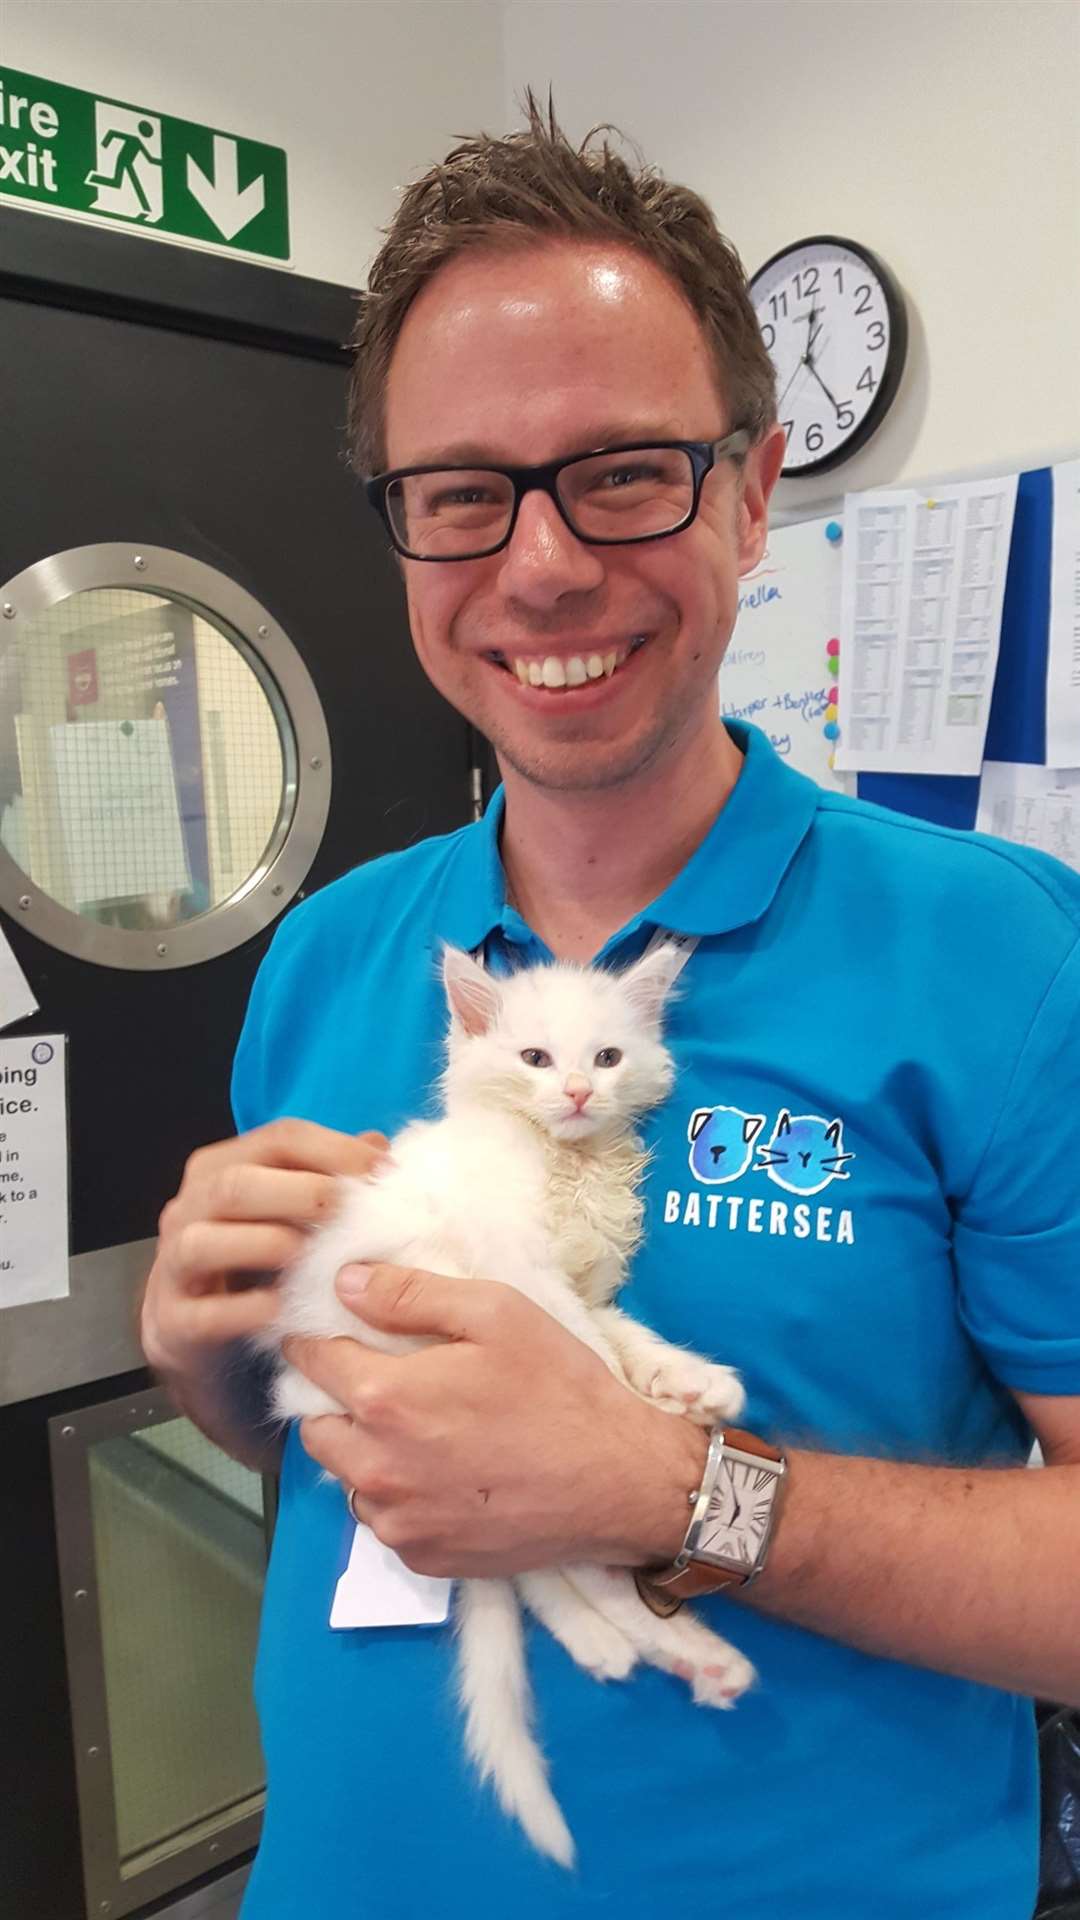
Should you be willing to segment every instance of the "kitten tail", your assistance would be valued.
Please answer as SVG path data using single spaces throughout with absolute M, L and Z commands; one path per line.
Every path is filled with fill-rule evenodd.
M 525 1664 L 520 1607 L 512 1585 L 505 1580 L 462 1580 L 455 1594 L 460 1649 L 460 1694 L 466 1717 L 466 1745 L 484 1780 L 491 1778 L 503 1810 L 518 1820 L 537 1849 L 568 1869 L 577 1858 L 573 1839 L 549 1786 L 545 1760 L 530 1731 L 531 1699 Z

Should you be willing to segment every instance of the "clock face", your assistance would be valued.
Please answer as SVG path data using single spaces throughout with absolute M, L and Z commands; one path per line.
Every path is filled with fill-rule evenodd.
M 865 442 L 882 419 L 895 394 L 906 354 L 907 328 L 903 302 L 885 266 L 873 256 L 843 240 L 824 237 L 806 241 L 775 256 L 752 278 L 750 293 L 764 342 L 777 372 L 778 415 L 788 437 L 783 472 L 786 476 L 822 471 L 844 459 Z
M 709 1502 L 695 1551 L 718 1555 L 748 1567 L 753 1564 L 766 1534 L 777 1482 L 776 1473 L 765 1468 L 725 1457 Z

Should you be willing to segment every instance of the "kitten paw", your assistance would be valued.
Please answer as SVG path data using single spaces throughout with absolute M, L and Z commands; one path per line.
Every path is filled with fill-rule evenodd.
M 733 1647 L 723 1646 L 704 1665 L 695 1665 L 688 1676 L 695 1703 L 729 1711 L 738 1697 L 752 1685 L 756 1678 L 756 1671 L 749 1661 Z
M 745 1407 L 746 1396 L 739 1376 L 732 1368 L 708 1362 L 695 1354 L 673 1349 L 652 1372 L 643 1386 L 646 1396 L 667 1412 L 682 1415 L 703 1426 L 712 1426 L 717 1420 L 736 1419 Z
M 276 1377 L 271 1396 L 272 1411 L 280 1420 L 288 1421 L 313 1416 L 344 1413 L 346 1409 L 324 1390 L 297 1369 L 288 1366 Z

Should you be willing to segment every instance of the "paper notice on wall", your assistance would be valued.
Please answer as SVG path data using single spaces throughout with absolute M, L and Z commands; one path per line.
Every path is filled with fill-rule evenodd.
M 1080 872 L 1080 771 L 1063 771 L 1027 764 L 985 762 L 982 773 L 975 829 L 1049 853 Z
M 829 767 L 836 727 L 828 718 L 838 683 L 830 670 L 828 646 L 839 634 L 841 575 L 840 543 L 826 536 L 827 519 L 818 519 L 770 531 L 767 549 L 755 571 L 740 580 L 737 620 L 719 676 L 720 706 L 725 719 L 748 720 L 765 732 L 779 755 L 823 786 L 850 789 L 854 783 Z
M 0 1030 L 36 1011 L 38 1004 L 6 937 L 0 929 Z
M 928 496 L 910 489 L 851 494 L 846 500 L 841 611 L 840 688 L 841 737 L 835 764 L 845 770 L 977 775 L 981 766 L 1000 641 L 1001 618 L 1018 475 L 999 479 L 951 484 Z
M 1053 503 L 1050 602 L 1050 623 L 1046 691 L 1046 762 L 1049 767 L 1080 767 L 1080 459 L 1055 466 L 1052 471 Z
M 0 1308 L 65 1297 L 69 1292 L 69 1235 L 66 1041 L 63 1035 L 31 1035 L 0 1040 Z

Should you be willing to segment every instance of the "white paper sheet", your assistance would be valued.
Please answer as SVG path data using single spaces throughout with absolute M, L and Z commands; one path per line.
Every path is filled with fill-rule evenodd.
M 0 1030 L 37 1010 L 38 1004 L 11 947 L 2 930 L 0 930 Z
M 1051 854 L 1080 872 L 1080 771 L 1058 770 L 1027 764 L 988 762 L 983 766 L 976 823 L 976 829 Z
M 349 1561 L 336 1586 L 329 1622 L 332 1629 L 433 1625 L 442 1623 L 448 1618 L 451 1580 L 415 1573 L 366 1526 L 355 1527 Z
M 167 722 L 161 718 L 123 722 L 105 721 L 59 723 L 50 728 L 66 854 L 77 906 L 189 889 L 191 881 L 184 840 Z
M 1052 471 L 1053 502 L 1049 639 L 1046 690 L 1046 760 L 1049 767 L 1080 768 L 1080 459 L 1055 466 Z
M 911 489 L 875 491 L 846 497 L 841 610 L 840 690 L 841 736 L 835 764 L 845 770 L 976 775 L 981 765 L 999 647 L 1002 609 L 1018 475 L 950 485 L 926 495 Z
M 719 676 L 720 708 L 725 717 L 750 721 L 765 731 L 779 754 L 822 786 L 851 790 L 854 783 L 828 765 L 835 742 L 825 735 L 826 715 L 838 684 L 828 667 L 827 642 L 839 635 L 841 571 L 840 545 L 827 539 L 825 518 L 770 531 L 767 550 L 755 572 L 740 581 L 738 617 Z
M 0 1309 L 69 1295 L 69 1258 L 68 1151 L 65 1060 L 66 1042 L 64 1035 L 31 1035 L 0 1040 Z

